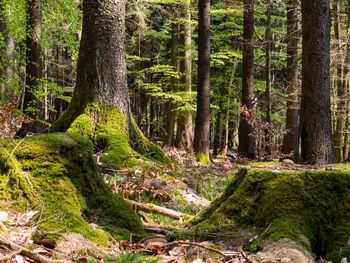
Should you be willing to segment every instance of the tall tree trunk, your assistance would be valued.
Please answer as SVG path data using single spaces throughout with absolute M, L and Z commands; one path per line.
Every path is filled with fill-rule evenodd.
M 190 1 L 186 0 L 182 12 L 183 21 L 180 25 L 180 34 L 181 32 L 180 40 L 182 47 L 180 48 L 184 51 L 179 52 L 180 57 L 182 57 L 180 61 L 180 73 L 183 74 L 181 78 L 181 85 L 185 92 L 191 92 L 191 84 L 192 80 L 191 75 L 192 66 L 191 49 L 191 24 Z M 192 117 L 191 112 L 187 111 L 179 115 L 177 125 L 176 141 L 175 144 L 179 147 L 183 147 L 187 149 L 191 149 L 193 145 Z
M 199 0 L 198 5 L 198 76 L 197 99 L 197 114 L 195 124 L 195 132 L 194 149 L 197 155 L 197 158 L 203 163 L 209 163 L 209 146 L 210 124 L 210 0 Z
M 336 161 L 334 153 L 334 148 L 332 134 L 330 100 L 330 30 L 331 26 L 330 11 L 330 0 L 302 0 L 302 21 L 303 25 L 302 34 L 303 45 L 302 52 L 302 87 L 301 110 L 301 138 L 302 158 L 304 163 L 313 164 L 320 164 L 333 163 Z
M 176 120 L 176 106 L 174 102 L 170 101 L 166 104 L 167 115 L 166 118 L 166 133 L 163 141 L 164 145 L 171 145 L 173 144 L 175 124 Z M 177 67 L 178 63 L 177 59 L 178 41 L 178 25 L 175 21 L 172 23 L 171 34 L 170 46 L 171 54 L 171 58 L 170 65 L 173 67 L 174 71 L 177 71 Z M 170 92 L 175 92 L 177 87 L 178 82 L 176 78 L 172 78 L 171 81 L 170 88 Z
M 287 154 L 293 153 L 295 161 L 299 159 L 299 131 L 298 98 L 298 10 L 297 12 L 298 4 L 298 0 L 286 0 L 287 12 L 287 90 L 288 94 L 287 101 L 286 124 L 286 128 L 287 132 L 283 139 L 282 153 Z
M 248 110 L 252 110 L 254 106 L 253 103 L 254 95 L 253 91 L 254 57 L 254 45 L 253 41 L 254 29 L 254 0 L 244 0 L 244 12 L 243 35 L 243 58 L 242 81 L 242 98 L 241 105 L 246 106 Z M 256 155 L 256 142 L 254 136 L 249 136 L 254 130 L 254 129 L 248 119 L 241 114 L 239 129 L 239 146 L 238 151 L 241 156 L 247 158 L 254 159 Z
M 23 110 L 28 116 L 34 120 L 32 123 L 23 123 L 21 129 L 17 132 L 16 136 L 20 137 L 24 137 L 28 131 L 37 132 L 41 132 L 42 126 L 39 120 L 44 120 L 44 112 L 42 108 L 42 104 L 38 96 L 41 84 L 40 81 L 42 74 L 41 48 L 40 44 L 41 34 L 41 8 L 39 0 L 26 0 L 26 73 L 25 90 L 23 104 Z
M 0 62 L 2 66 L 0 73 L 0 98 L 3 99 L 14 98 L 14 91 L 9 90 L 9 86 L 13 76 L 11 61 L 13 55 L 14 47 L 14 42 L 13 38 L 9 35 L 8 24 L 8 15 L 5 4 L 4 0 L 0 0 L 0 33 L 5 43 L 1 45 L 0 50 Z
M 91 102 L 96 102 L 106 106 L 117 107 L 126 117 L 129 129 L 131 126 L 131 118 L 128 91 L 126 71 L 125 40 L 125 1 L 121 1 L 100 0 L 98 1 L 83 1 L 83 28 L 77 70 L 76 88 L 75 88 L 72 99 L 65 114 L 53 125 L 52 130 L 66 130 L 78 115 L 79 116 Z
M 337 65 L 336 70 L 336 77 L 337 99 L 338 102 L 336 110 L 336 126 L 334 138 L 335 153 L 337 162 L 342 162 L 343 160 L 342 137 L 343 139 L 344 113 L 345 103 L 344 99 L 345 91 L 345 86 L 342 82 L 342 67 L 340 55 L 341 48 L 340 46 L 339 23 L 338 0 L 332 0 L 332 6 L 334 17 L 333 19 L 334 35 L 336 43 L 337 55 L 336 61 Z

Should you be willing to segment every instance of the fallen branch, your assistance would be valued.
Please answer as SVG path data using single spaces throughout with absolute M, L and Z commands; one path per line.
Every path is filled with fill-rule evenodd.
M 158 234 L 162 234 L 168 237 L 168 236 L 170 237 L 174 235 L 174 233 L 168 230 L 160 228 L 152 228 L 144 227 L 144 229 L 145 231 L 154 233 Z
M 17 251 L 20 254 L 33 260 L 42 263 L 55 263 L 66 262 L 68 261 L 53 260 L 40 255 L 33 252 L 10 241 L 7 240 L 0 236 L 0 244 L 1 244 L 9 248 L 9 249 Z
M 163 248 L 171 247 L 179 245 L 184 245 L 197 246 L 210 251 L 214 252 L 223 256 L 226 257 L 227 255 L 221 251 L 217 249 L 212 248 L 207 246 L 192 242 L 186 241 L 175 241 L 163 245 Z M 238 252 L 237 255 L 239 254 Z
M 22 252 L 22 249 L 19 250 L 9 254 L 2 257 L 0 257 L 0 262 L 6 262 L 11 261 L 12 257 L 13 259 L 14 257 Z
M 140 203 L 130 200 L 128 200 L 131 205 L 132 205 L 134 209 L 143 211 L 143 212 L 161 215 L 163 216 L 182 221 L 180 220 L 186 219 L 186 220 L 191 218 L 191 216 L 177 211 L 162 207 L 152 204 L 144 204 Z

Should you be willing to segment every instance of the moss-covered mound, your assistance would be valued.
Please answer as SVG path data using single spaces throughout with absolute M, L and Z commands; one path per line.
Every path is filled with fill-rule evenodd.
M 29 137 L 19 144 L 19 141 L 4 140 L 0 141 L 0 209 L 23 211 L 29 209 L 40 210 L 39 229 L 50 231 L 73 231 L 83 235 L 96 243 L 107 245 L 107 234 L 100 230 L 94 230 L 86 221 L 92 221 L 102 226 L 116 237 L 125 235 L 130 232 L 140 236 L 144 234 L 140 220 L 131 207 L 119 196 L 114 194 L 102 180 L 99 175 L 97 166 L 93 157 L 93 146 L 91 142 L 80 135 L 74 134 L 55 133 L 53 134 Z M 45 238 L 58 238 L 54 236 Z M 17 143 L 18 145 L 13 153 Z
M 329 171 L 309 172 L 275 172 L 257 169 L 252 169 L 246 175 L 238 176 L 228 185 L 221 197 L 214 201 L 210 207 L 199 214 L 190 223 L 201 231 L 224 231 L 242 229 L 250 229 L 260 234 L 264 233 L 259 242 L 272 241 L 285 237 L 292 239 L 316 255 L 325 258 L 336 260 L 343 257 L 350 257 L 348 241 L 350 236 L 350 172 Z
M 73 133 L 82 135 L 92 141 L 97 150 L 106 152 L 108 154 L 101 156 L 101 161 L 117 170 L 125 167 L 132 167 L 138 164 L 135 156 L 145 155 L 147 158 L 164 163 L 169 163 L 170 161 L 161 149 L 148 141 L 142 133 L 133 119 L 129 120 L 129 125 L 125 116 L 117 107 L 103 106 L 97 103 L 91 103 L 84 108 L 84 112 L 81 114 L 70 123 L 72 114 L 68 111 L 51 127 L 51 131 L 67 131 L 67 133 Z M 67 121 L 69 126 L 67 127 Z

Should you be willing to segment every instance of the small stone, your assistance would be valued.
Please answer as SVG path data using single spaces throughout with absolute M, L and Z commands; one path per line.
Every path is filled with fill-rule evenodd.
M 164 181 L 160 179 L 155 179 L 151 180 L 150 184 L 152 185 L 155 190 L 159 190 L 164 189 L 165 186 L 167 186 L 167 183 Z
M 183 182 L 193 190 L 195 190 L 197 186 L 197 184 L 195 180 L 189 178 L 185 178 L 184 177 Z
M 295 164 L 294 163 L 292 160 L 288 159 L 284 159 L 280 162 L 282 162 L 282 164 L 291 165 Z

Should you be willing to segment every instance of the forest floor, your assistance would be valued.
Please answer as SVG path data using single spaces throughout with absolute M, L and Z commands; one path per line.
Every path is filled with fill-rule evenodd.
M 116 171 L 100 164 L 101 175 L 114 192 L 118 193 L 128 200 L 138 213 L 147 232 L 152 233 L 149 237 L 138 241 L 130 240 L 115 241 L 112 237 L 108 248 L 100 248 L 90 241 L 85 239 L 80 235 L 72 233 L 62 233 L 62 241 L 57 244 L 47 241 L 33 240 L 32 236 L 37 226 L 29 223 L 36 212 L 19 213 L 13 214 L 0 211 L 0 262 L 42 262 L 46 263 L 59 262 L 151 262 L 171 263 L 180 262 L 212 263 L 219 262 L 295 262 L 287 257 L 275 261 L 270 258 L 268 252 L 256 259 L 255 254 L 249 254 L 245 244 L 248 239 L 256 239 L 253 233 L 247 232 L 238 237 L 234 232 L 230 238 L 229 233 L 221 238 L 215 233 L 201 233 L 201 237 L 206 236 L 205 240 L 198 237 L 197 233 L 186 229 L 186 221 L 205 208 L 223 192 L 225 188 L 235 175 L 239 166 L 248 166 L 268 169 L 275 171 L 333 170 L 332 166 L 319 167 L 296 165 L 290 160 L 285 160 L 281 162 L 257 163 L 249 163 L 243 160 L 235 161 L 231 158 L 217 157 L 211 164 L 203 165 L 195 161 L 194 154 L 168 147 L 163 149 L 174 164 L 163 166 L 140 159 L 138 167 Z M 33 245 L 32 250 L 24 252 L 24 245 L 29 243 Z M 99 228 L 99 226 L 92 223 L 90 227 Z M 54 256 L 58 256 L 62 260 L 53 260 Z M 96 155 L 97 164 L 100 156 Z M 286 245 L 282 241 L 280 247 Z

